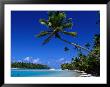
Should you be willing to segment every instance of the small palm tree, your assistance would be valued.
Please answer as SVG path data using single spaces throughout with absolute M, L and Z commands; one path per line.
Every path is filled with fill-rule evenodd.
M 48 20 L 42 19 L 39 20 L 40 23 L 48 27 L 48 30 L 47 31 L 43 31 L 39 33 L 41 34 L 37 34 L 37 37 L 41 37 L 49 35 L 48 36 L 45 40 L 44 39 L 43 45 L 47 43 L 51 40 L 51 38 L 55 37 L 63 41 L 76 47 L 79 48 L 86 50 L 89 52 L 90 52 L 88 49 L 77 44 L 72 42 L 70 42 L 62 38 L 61 35 L 62 34 L 71 35 L 69 36 L 76 37 L 77 36 L 77 32 L 68 32 L 65 30 L 72 29 L 73 23 L 72 22 L 72 18 L 66 18 L 66 14 L 64 12 L 60 11 L 51 11 L 49 12 L 48 13 Z
M 70 49 L 66 47 L 65 46 L 64 51 L 68 51 Z
M 100 35 L 98 34 L 97 33 L 94 37 L 94 47 L 99 47 L 100 45 Z
M 90 44 L 88 43 L 86 43 L 85 46 L 88 50 L 90 46 Z

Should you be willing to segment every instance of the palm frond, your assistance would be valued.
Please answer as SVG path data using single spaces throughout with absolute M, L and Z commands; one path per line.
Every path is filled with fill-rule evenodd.
M 66 28 L 71 29 L 73 25 L 74 24 L 70 22 L 68 23 L 63 24 L 63 28 Z
M 44 19 L 40 19 L 39 22 L 44 25 L 48 25 L 48 21 L 47 21 Z
M 66 14 L 64 12 L 60 12 L 59 15 L 58 15 L 60 20 L 65 19 L 66 18 Z
M 47 35 L 51 33 L 47 31 L 43 31 L 41 32 L 35 36 L 39 38 L 40 37 L 46 36 Z
M 68 18 L 67 20 L 68 22 L 72 22 L 72 18 Z
M 46 38 L 42 44 L 44 45 L 49 42 L 54 35 L 55 35 L 55 31 L 53 31 L 48 38 Z
M 63 33 L 74 37 L 77 36 L 77 32 L 69 32 L 63 31 Z

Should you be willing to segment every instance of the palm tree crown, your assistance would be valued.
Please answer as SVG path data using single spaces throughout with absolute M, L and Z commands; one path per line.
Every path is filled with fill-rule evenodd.
M 43 31 L 38 34 L 37 33 L 37 37 L 42 37 L 48 35 L 48 37 L 44 40 L 43 45 L 47 43 L 51 40 L 51 38 L 55 36 L 57 38 L 65 42 L 74 46 L 78 48 L 81 48 L 85 50 L 90 51 L 88 49 L 81 46 L 72 42 L 66 41 L 68 40 L 62 39 L 62 37 L 60 35 L 61 33 L 72 36 L 72 37 L 76 37 L 77 36 L 77 32 L 68 32 L 65 30 L 72 29 L 73 23 L 72 22 L 72 18 L 67 18 L 65 12 L 61 11 L 51 11 L 49 12 L 48 13 L 48 20 L 42 19 L 39 20 L 39 22 L 43 25 L 47 26 L 49 30 L 47 31 Z

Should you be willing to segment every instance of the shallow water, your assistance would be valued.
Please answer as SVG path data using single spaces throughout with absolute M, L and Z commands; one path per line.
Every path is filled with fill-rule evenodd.
M 72 70 L 45 70 L 31 69 L 11 69 L 11 76 L 14 77 L 76 77 L 80 76 L 80 73 L 76 72 Z

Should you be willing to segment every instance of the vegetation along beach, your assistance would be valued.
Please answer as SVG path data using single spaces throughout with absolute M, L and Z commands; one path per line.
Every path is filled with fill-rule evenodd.
M 11 45 L 12 47 L 11 72 L 11 76 L 14 77 L 99 77 L 100 75 L 100 19 L 100 13 L 97 11 L 12 11 L 12 15 L 11 13 L 12 19 L 12 32 L 11 40 L 12 39 Z

